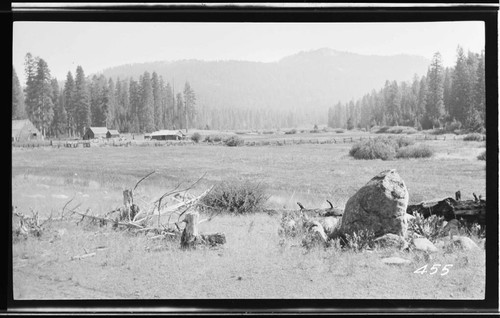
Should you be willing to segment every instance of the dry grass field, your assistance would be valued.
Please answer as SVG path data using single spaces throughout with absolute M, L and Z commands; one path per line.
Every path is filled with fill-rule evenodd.
M 455 251 L 451 253 L 440 251 L 427 258 L 422 254 L 379 250 L 358 252 L 329 248 L 304 249 L 299 242 L 291 239 L 281 245 L 278 233 L 280 216 L 258 213 L 244 216 L 221 215 L 201 224 L 200 232 L 225 232 L 228 243 L 217 249 L 204 248 L 191 251 L 181 251 L 177 242 L 151 240 L 145 236 L 82 223 L 77 225 L 75 220 L 53 221 L 40 238 L 30 238 L 13 244 L 13 278 L 15 299 L 86 299 L 275 298 L 483 299 L 485 287 L 485 249 L 472 252 Z M 388 169 L 396 169 L 407 185 L 411 204 L 427 199 L 451 196 L 459 189 L 463 199 L 471 199 L 473 193 L 486 195 L 486 163 L 476 158 L 485 148 L 485 142 L 467 142 L 460 140 L 433 141 L 424 141 L 436 151 L 430 159 L 356 160 L 348 156 L 351 144 L 308 144 L 288 146 L 234 147 L 199 145 L 160 147 L 113 147 L 12 149 L 12 204 L 27 214 L 32 209 L 38 211 L 41 217 L 60 213 L 65 203 L 71 199 L 83 209 L 91 208 L 94 213 L 102 214 L 122 205 L 122 191 L 132 186 L 143 176 L 152 171 L 157 171 L 137 188 L 137 197 L 146 201 L 152 201 L 181 182 L 187 186 L 206 173 L 205 177 L 191 192 L 198 194 L 220 181 L 232 178 L 261 182 L 265 185 L 270 196 L 265 207 L 295 209 L 297 200 L 307 207 L 327 207 L 326 199 L 342 208 L 351 195 L 378 173 Z M 415 274 L 414 270 L 426 264 L 453 264 L 448 275 Z M 383 264 L 380 259 L 395 254 L 411 260 L 411 265 L 393 266 Z M 71 256 L 95 252 L 95 257 L 72 261 Z

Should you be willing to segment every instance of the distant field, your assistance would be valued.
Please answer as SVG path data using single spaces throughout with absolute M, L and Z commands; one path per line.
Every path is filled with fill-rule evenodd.
M 347 154 L 352 144 L 307 144 L 282 147 L 273 146 L 257 147 L 236 147 L 210 146 L 202 144 L 182 147 L 127 147 L 38 149 L 30 150 L 14 148 L 13 153 L 13 192 L 14 204 L 40 206 L 40 204 L 59 208 L 60 201 L 33 197 L 45 191 L 52 196 L 54 189 L 46 190 L 43 184 L 56 186 L 57 191 L 66 196 L 71 196 L 78 192 L 92 191 L 101 198 L 106 191 L 106 197 L 114 196 L 121 203 L 121 190 L 133 184 L 149 172 L 155 170 L 155 174 L 142 184 L 140 189 L 152 196 L 181 182 L 190 183 L 207 173 L 205 178 L 196 189 L 200 192 L 219 181 L 231 177 L 261 182 L 266 185 L 273 196 L 268 203 L 272 207 L 296 208 L 296 200 L 308 205 L 326 204 L 326 198 L 341 206 L 362 186 L 379 172 L 388 169 L 396 169 L 405 181 L 409 190 L 411 202 L 452 195 L 460 189 L 464 197 L 472 197 L 472 192 L 485 195 L 486 183 L 485 161 L 481 161 L 476 158 L 485 148 L 485 142 L 446 141 L 424 141 L 436 151 L 434 158 L 385 161 L 377 160 L 355 160 Z
M 240 217 L 221 216 L 202 224 L 202 231 L 221 231 L 226 233 L 228 242 L 222 249 L 182 253 L 176 245 L 166 243 L 161 251 L 151 252 L 155 245 L 145 237 L 135 237 L 106 228 L 77 226 L 72 222 L 53 223 L 51 232 L 39 240 L 34 239 L 14 244 L 14 296 L 20 298 L 293 298 L 392 298 L 429 299 L 482 298 L 484 294 L 484 250 L 471 254 L 437 254 L 431 263 L 452 263 L 454 270 L 447 276 L 421 276 L 412 272 L 426 263 L 419 255 L 409 255 L 413 263 L 406 267 L 390 267 L 377 261 L 389 252 L 355 253 L 320 249 L 307 252 L 299 246 L 280 247 L 277 233 L 279 217 L 259 213 Z M 411 204 L 427 199 L 454 195 L 460 189 L 463 199 L 472 198 L 472 193 L 486 195 L 486 163 L 476 158 L 485 148 L 485 142 L 465 142 L 461 140 L 424 141 L 437 152 L 431 159 L 371 160 L 355 160 L 348 155 L 351 143 L 247 147 L 210 146 L 205 144 L 171 147 L 117 147 L 12 149 L 12 204 L 27 213 L 31 207 L 46 217 L 52 212 L 59 213 L 65 203 L 74 196 L 74 203 L 81 203 L 81 209 L 91 208 L 96 214 L 104 213 L 122 204 L 122 189 L 131 187 L 142 177 L 155 169 L 155 173 L 137 188 L 138 200 L 151 201 L 181 182 L 187 186 L 206 173 L 206 177 L 192 190 L 196 195 L 217 182 L 230 178 L 247 179 L 265 184 L 271 197 L 265 207 L 295 209 L 297 200 L 307 207 L 327 207 L 326 199 L 341 207 L 362 186 L 378 173 L 387 169 L 396 169 L 408 186 Z M 84 250 L 98 252 L 95 257 L 79 261 L 69 261 L 71 255 L 82 254 Z M 60 240 L 50 239 L 57 229 L 67 229 Z M 185 271 L 193 272 L 193 276 L 185 277 Z M 107 249 L 96 250 L 101 245 Z

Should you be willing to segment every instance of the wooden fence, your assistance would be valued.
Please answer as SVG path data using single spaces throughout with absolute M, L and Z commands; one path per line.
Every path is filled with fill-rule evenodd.
M 152 146 L 156 147 L 169 146 L 184 146 L 193 145 L 197 144 L 190 140 L 174 141 L 142 140 L 119 140 L 114 139 L 110 140 L 73 140 L 69 141 L 59 140 L 50 140 L 19 142 L 12 142 L 12 147 L 31 148 L 47 147 L 60 148 L 76 148 L 105 147 L 122 147 L 137 146 L 148 147 Z M 365 140 L 369 140 L 377 138 L 379 136 L 360 136 L 358 137 L 317 138 L 309 139 L 304 138 L 294 139 L 289 138 L 281 139 L 262 140 L 250 141 L 245 141 L 243 146 L 282 146 L 306 144 L 342 144 L 359 142 Z M 436 135 L 432 136 L 428 135 L 420 135 L 410 136 L 404 135 L 405 137 L 419 141 L 430 141 L 463 140 L 463 136 L 456 136 Z M 219 145 L 225 145 L 222 140 L 217 142 L 203 142 L 202 144 L 214 146 Z

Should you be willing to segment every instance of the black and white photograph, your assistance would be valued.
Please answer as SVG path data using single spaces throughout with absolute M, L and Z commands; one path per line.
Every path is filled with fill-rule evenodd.
M 412 300 L 485 300 L 487 280 L 487 213 L 499 213 L 486 205 L 487 68 L 486 29 L 484 20 L 438 21 L 298 22 L 152 21 L 14 21 L 12 39 L 12 161 L 11 173 L 12 229 L 12 294 L 14 300 L 325 299 Z

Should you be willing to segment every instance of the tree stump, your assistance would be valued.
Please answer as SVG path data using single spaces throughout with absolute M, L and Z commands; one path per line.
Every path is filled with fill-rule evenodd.
M 199 212 L 191 212 L 186 214 L 184 219 L 182 222 L 187 223 L 182 233 L 181 238 L 181 249 L 194 249 L 197 245 L 214 246 L 221 245 L 226 243 L 226 238 L 224 233 L 204 234 L 200 234 L 198 230 L 199 216 Z
M 199 212 L 191 212 L 186 214 L 184 219 L 182 222 L 187 223 L 182 233 L 181 238 L 181 248 L 185 249 L 194 248 L 197 242 L 199 235 L 198 230 L 199 216 Z

